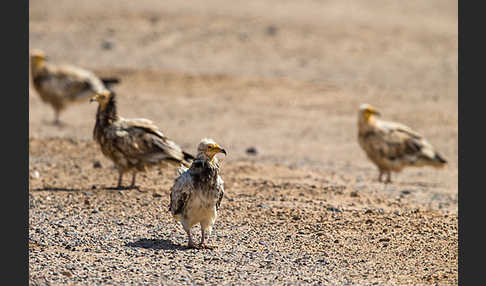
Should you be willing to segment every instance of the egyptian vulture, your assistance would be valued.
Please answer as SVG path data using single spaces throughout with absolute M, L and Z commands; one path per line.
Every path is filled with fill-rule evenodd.
M 410 128 L 402 124 L 379 119 L 380 113 L 372 106 L 368 104 L 362 104 L 359 109 L 358 120 L 358 138 L 360 147 L 364 150 L 367 156 L 377 167 L 379 171 L 378 181 L 382 182 L 383 173 L 387 175 L 385 183 L 391 183 L 391 172 L 400 172 L 403 168 L 411 166 L 419 167 L 424 166 L 430 166 L 439 168 L 445 166 L 447 162 L 425 138 Z
M 113 161 L 119 173 L 117 188 L 122 189 L 122 177 L 125 172 L 132 171 L 133 175 L 130 188 L 135 188 L 135 181 L 137 172 L 144 171 L 153 166 L 182 165 L 189 166 L 194 157 L 181 149 L 182 148 L 166 137 L 151 120 L 141 118 L 131 119 L 123 118 L 117 115 L 116 94 L 112 91 L 104 91 L 97 94 L 90 99 L 90 102 L 97 101 L 99 105 L 96 114 L 96 121 L 93 133 L 93 138 L 99 145 L 103 154 Z
M 33 50 L 30 57 L 31 61 L 31 74 L 34 87 L 43 102 L 51 105 L 54 110 L 55 114 L 54 124 L 61 125 L 60 118 L 60 113 L 68 106 L 76 102 L 86 101 L 96 93 L 104 91 L 108 89 L 114 84 L 119 83 L 119 79 L 113 78 L 99 78 L 91 72 L 81 68 L 69 65 L 55 65 L 47 62 L 47 58 L 44 52 L 37 50 Z
M 218 212 L 224 193 L 224 182 L 220 176 L 220 167 L 217 158 L 214 156 L 218 153 L 222 153 L 226 155 L 226 151 L 213 140 L 205 138 L 199 144 L 197 150 L 197 155 L 190 168 L 186 168 L 182 167 L 179 169 L 180 175 L 175 181 L 171 189 L 169 210 L 175 219 L 180 222 L 188 236 L 188 244 L 189 248 L 214 248 L 205 244 L 205 235 L 210 235 L 214 223 L 217 217 Z M 201 227 L 201 241 L 198 247 L 194 243 L 191 234 L 191 227 L 199 223 Z

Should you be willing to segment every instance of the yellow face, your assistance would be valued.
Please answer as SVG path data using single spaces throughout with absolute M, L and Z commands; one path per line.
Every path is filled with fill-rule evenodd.
M 32 65 L 33 65 L 37 68 L 41 67 L 44 63 L 46 61 L 46 57 L 44 53 L 40 51 L 35 51 L 31 53 L 31 61 Z
M 227 154 L 225 150 L 217 144 L 214 144 L 212 143 L 207 145 L 206 154 L 209 158 L 213 158 L 217 153 L 224 153 L 225 155 Z
M 366 121 L 370 121 L 369 120 L 372 116 L 377 115 L 379 116 L 380 114 L 375 108 L 371 106 L 367 106 L 362 112 L 362 114 Z
M 99 105 L 105 106 L 109 98 L 110 92 L 106 90 L 104 91 L 96 94 L 91 98 L 90 99 L 90 103 L 95 101 L 99 103 L 101 104 Z

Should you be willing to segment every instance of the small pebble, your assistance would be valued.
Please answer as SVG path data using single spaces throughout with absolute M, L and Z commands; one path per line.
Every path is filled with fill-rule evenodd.
M 265 30 L 265 34 L 268 36 L 275 36 L 278 32 L 278 27 L 277 27 L 273 25 L 269 25 L 271 26 L 267 26 Z
M 343 212 L 342 210 L 331 206 L 327 207 L 328 212 L 329 211 L 336 212 Z
M 250 155 L 257 155 L 258 151 L 256 148 L 257 147 L 250 147 L 246 149 L 246 153 Z
M 113 41 L 109 40 L 104 40 L 102 43 L 102 48 L 105 50 L 110 50 L 114 48 L 115 44 Z
M 40 177 L 40 173 L 37 171 L 33 171 L 31 177 L 34 179 L 39 179 Z

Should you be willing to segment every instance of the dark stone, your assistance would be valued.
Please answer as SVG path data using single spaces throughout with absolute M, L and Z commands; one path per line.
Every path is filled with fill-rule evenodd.
M 257 147 L 250 147 L 246 149 L 246 153 L 250 155 L 257 155 L 258 151 L 256 148 Z
M 403 190 L 402 189 L 401 194 L 406 195 L 410 194 L 412 192 L 409 190 Z
M 337 208 L 335 208 L 331 206 L 327 207 L 328 212 L 329 211 L 338 212 L 343 212 L 343 211 Z
M 114 48 L 115 43 L 112 41 L 108 40 L 104 40 L 102 43 L 102 48 L 105 50 L 110 50 Z
M 267 26 L 265 30 L 265 34 L 268 36 L 275 36 L 278 32 L 278 27 L 277 27 L 273 25 L 269 25 L 271 26 Z

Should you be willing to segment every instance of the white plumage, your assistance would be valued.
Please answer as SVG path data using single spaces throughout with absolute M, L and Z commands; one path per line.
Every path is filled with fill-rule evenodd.
M 180 175 L 175 181 L 171 189 L 169 210 L 175 219 L 181 223 L 188 236 L 188 243 L 189 247 L 196 247 L 192 239 L 191 232 L 192 225 L 201 224 L 201 242 L 199 247 L 206 248 L 212 248 L 204 243 L 206 234 L 210 235 L 213 226 L 216 220 L 221 202 L 224 194 L 224 182 L 219 174 L 219 163 L 215 156 L 218 152 L 226 154 L 226 151 L 217 144 L 211 139 L 202 139 L 198 147 L 198 154 L 190 167 L 188 168 L 181 166 L 178 170 Z

